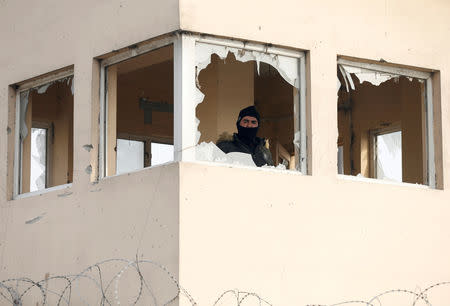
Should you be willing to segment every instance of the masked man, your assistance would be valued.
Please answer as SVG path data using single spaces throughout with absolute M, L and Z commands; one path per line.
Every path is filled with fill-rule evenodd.
M 273 166 L 272 156 L 268 148 L 265 147 L 265 139 L 257 137 L 256 136 L 260 123 L 260 116 L 255 107 L 250 105 L 249 107 L 242 109 L 239 114 L 236 124 L 238 133 L 234 133 L 232 139 L 225 140 L 221 139 L 218 140 L 217 145 L 224 153 L 239 152 L 250 154 L 255 164 L 259 167 L 265 165 Z

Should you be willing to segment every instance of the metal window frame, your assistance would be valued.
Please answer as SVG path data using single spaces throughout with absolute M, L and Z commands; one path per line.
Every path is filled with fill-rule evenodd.
M 53 124 L 50 122 L 33 121 L 32 124 L 31 128 L 35 128 L 42 129 L 46 130 L 46 159 L 45 170 L 46 174 L 45 189 L 49 188 L 48 186 L 50 185 L 51 179 L 50 175 L 52 171 L 50 162 L 52 158 L 53 154 L 53 149 L 52 145 L 54 140 L 54 135 Z
M 195 138 L 197 131 L 195 120 L 195 107 L 192 102 L 196 88 L 195 77 L 195 71 L 196 55 L 195 48 L 197 43 L 201 43 L 235 48 L 248 51 L 252 51 L 294 58 L 298 59 L 299 71 L 298 105 L 293 106 L 298 112 L 296 120 L 297 124 L 297 128 L 300 133 L 299 160 L 299 166 L 298 170 L 303 174 L 307 174 L 308 170 L 307 133 L 306 94 L 306 55 L 304 51 L 296 50 L 284 47 L 279 47 L 268 44 L 244 41 L 237 39 L 221 38 L 204 35 L 183 33 L 179 45 L 181 50 L 182 64 L 183 66 L 181 70 L 183 74 L 181 82 L 182 92 L 184 96 L 182 110 L 189 113 L 190 118 L 186 118 L 186 114 L 183 114 L 183 118 L 177 118 L 181 120 L 185 119 L 188 123 L 183 130 L 178 132 L 183 136 L 182 143 L 175 147 L 175 150 L 181 150 L 180 160 L 194 161 L 193 150 L 184 151 L 197 145 Z M 188 100 L 189 105 L 186 105 L 186 97 Z M 191 111 L 186 109 L 191 107 Z M 195 130 L 191 127 L 194 126 Z
M 185 32 L 179 32 L 174 35 L 156 40 L 144 45 L 138 46 L 100 61 L 100 104 L 99 179 L 106 177 L 106 169 L 107 127 L 108 123 L 106 114 L 108 110 L 107 91 L 107 68 L 112 65 L 172 44 L 174 49 L 173 59 L 174 63 L 174 135 L 173 139 L 174 149 L 174 161 L 195 161 L 195 150 L 190 150 L 197 145 L 196 139 L 197 129 L 194 99 L 196 87 L 195 74 L 196 53 L 195 48 L 197 42 L 213 44 L 290 57 L 299 58 L 299 90 L 298 121 L 300 134 L 300 171 L 307 175 L 307 133 L 306 128 L 307 124 L 306 111 L 306 69 L 305 52 L 286 48 L 274 47 L 270 45 L 261 43 L 246 42 L 239 40 L 222 38 Z
M 170 45 L 174 45 L 174 51 L 175 49 L 175 45 L 176 37 L 172 36 L 168 36 L 151 42 L 141 46 L 137 46 L 121 53 L 107 58 L 100 61 L 100 105 L 99 124 L 100 124 L 98 160 L 99 160 L 99 179 L 106 177 L 107 149 L 107 127 L 108 123 L 107 118 L 108 107 L 107 90 L 107 69 L 108 67 L 121 62 L 153 51 Z M 175 73 L 176 60 L 174 55 L 174 71 Z
M 74 78 L 74 68 L 70 67 L 57 72 L 47 74 L 41 77 L 36 78 L 32 80 L 18 83 L 16 90 L 15 113 L 15 124 L 14 155 L 13 178 L 13 199 L 23 197 L 22 188 L 22 174 L 21 176 L 23 156 L 22 144 L 20 140 L 20 110 L 21 112 L 20 97 L 21 93 L 32 90 L 47 84 L 53 82 L 69 77 Z M 59 186 L 55 186 L 53 187 L 38 191 L 26 193 L 27 194 L 36 194 L 49 189 L 54 190 L 54 188 Z M 64 187 L 70 186 L 69 184 L 65 184 Z M 73 78 L 72 82 L 74 82 Z M 31 133 L 31 126 L 30 131 Z

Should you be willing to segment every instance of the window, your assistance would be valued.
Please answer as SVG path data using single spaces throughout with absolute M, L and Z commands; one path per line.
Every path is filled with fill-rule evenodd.
M 214 145 L 221 139 L 232 139 L 236 129 L 236 121 L 240 110 L 254 104 L 260 115 L 258 137 L 267 139 L 265 146 L 270 150 L 274 164 L 277 168 L 296 170 L 307 174 L 306 105 L 305 74 L 305 54 L 299 51 L 231 40 L 209 38 L 205 39 L 197 38 L 195 42 L 196 102 L 196 116 L 198 120 L 196 155 L 197 160 L 209 161 L 254 166 L 254 159 L 235 159 L 236 155 L 231 153 L 225 154 Z
M 140 169 L 144 167 L 144 149 L 145 143 L 142 141 L 137 141 L 128 139 L 117 139 L 117 151 L 116 149 L 117 161 L 116 171 L 118 175 L 119 174 L 128 172 Z
M 439 142 L 434 134 L 436 123 L 434 115 L 439 108 L 436 92 L 432 79 L 436 79 L 436 74 L 424 69 L 413 69 L 368 62 L 359 62 L 339 57 L 338 62 L 338 128 L 339 132 L 338 143 L 342 156 L 341 168 L 337 171 L 346 175 L 356 175 L 370 178 L 427 185 L 436 188 L 436 161 L 438 155 L 435 144 Z
M 31 142 L 30 181 L 30 185 L 29 189 L 31 192 L 44 189 L 47 187 L 47 172 L 48 164 L 47 160 L 48 152 L 48 143 L 47 139 L 48 135 L 48 129 L 44 128 L 37 128 L 33 127 L 31 130 Z
M 173 161 L 174 151 L 174 146 L 171 144 L 166 144 L 154 142 L 152 142 L 151 145 L 151 164 L 152 166 L 166 163 L 172 161 Z
M 164 40 L 154 45 L 146 46 L 139 48 L 135 46 L 127 52 L 115 56 L 101 61 L 103 85 L 101 120 L 101 149 L 100 156 L 103 161 L 100 165 L 101 176 L 109 176 L 128 172 L 159 164 L 163 160 L 167 162 L 174 160 L 173 151 L 153 149 L 154 141 L 161 139 L 173 148 L 174 134 L 174 72 L 173 45 Z
M 215 38 L 182 32 L 133 46 L 110 57 L 106 56 L 101 59 L 100 116 L 99 175 L 103 177 L 172 161 L 220 161 L 208 152 L 223 153 L 220 149 L 212 147 L 222 133 L 233 133 L 239 110 L 245 106 L 256 105 L 262 115 L 260 134 L 269 140 L 266 144 L 270 149 L 277 166 L 307 173 L 306 100 L 305 77 L 305 54 L 300 51 L 260 44 Z M 137 162 L 132 166 L 121 166 L 133 155 Z M 128 140 L 127 152 L 119 139 Z M 144 142 L 131 147 L 132 141 Z M 142 165 L 142 146 L 144 151 L 144 160 Z M 229 161 L 232 157 L 227 155 L 225 159 Z
M 25 193 L 43 190 L 47 188 L 72 183 L 73 174 L 73 69 L 67 69 L 63 71 L 50 74 L 29 82 L 23 82 L 17 86 L 16 113 L 16 125 L 15 136 L 16 140 L 14 170 L 14 196 Z
M 377 133 L 373 136 L 374 147 L 372 148 L 374 156 L 374 164 L 373 168 L 375 172 L 374 176 L 378 179 L 384 179 L 398 182 L 402 182 L 402 131 L 393 131 L 395 132 Z
M 173 144 L 162 143 L 146 138 L 134 136 L 134 137 L 129 136 L 127 139 L 118 138 L 117 141 L 116 154 L 117 158 L 116 163 L 116 168 L 117 174 L 125 173 L 141 169 L 145 167 L 154 166 L 170 162 L 172 162 L 174 158 L 174 148 Z

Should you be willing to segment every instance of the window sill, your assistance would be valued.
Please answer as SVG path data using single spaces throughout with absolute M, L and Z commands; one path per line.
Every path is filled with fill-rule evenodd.
M 125 176 L 129 175 L 150 169 L 159 168 L 157 167 L 166 166 L 177 162 L 175 161 L 171 161 L 169 162 L 168 162 L 152 166 L 142 168 L 127 172 L 123 172 L 123 173 L 106 176 L 100 178 L 100 181 L 103 180 L 121 176 Z
M 26 198 L 40 195 L 48 193 L 54 191 L 70 188 L 72 187 L 72 183 L 67 183 L 69 184 L 65 184 L 52 187 L 44 189 L 26 193 L 16 195 L 13 199 L 14 200 Z
M 337 175 L 338 179 L 343 180 L 359 182 L 364 182 L 374 184 L 389 185 L 396 186 L 400 186 L 412 188 L 425 189 L 427 189 L 436 190 L 427 185 L 409 183 L 384 180 L 379 179 L 369 178 L 359 176 L 345 175 L 339 174 Z
M 240 169 L 249 169 L 254 171 L 271 172 L 293 175 L 305 176 L 304 174 L 296 170 L 283 169 L 279 169 L 275 167 L 263 167 L 249 166 L 237 164 L 233 164 L 214 162 L 204 161 L 200 161 L 196 160 L 194 161 L 187 161 L 185 162 L 193 163 L 210 166 L 219 167 L 233 168 Z

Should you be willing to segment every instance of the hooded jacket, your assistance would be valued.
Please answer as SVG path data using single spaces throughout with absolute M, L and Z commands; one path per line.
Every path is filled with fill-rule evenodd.
M 240 140 L 238 135 L 235 132 L 232 136 L 228 134 L 220 137 L 216 145 L 225 153 L 236 152 L 240 152 L 244 153 L 251 154 L 253 160 L 258 167 L 265 165 L 274 166 L 270 150 L 265 147 L 265 139 L 257 137 L 255 137 L 253 141 L 253 145 L 248 145 L 241 140 Z

